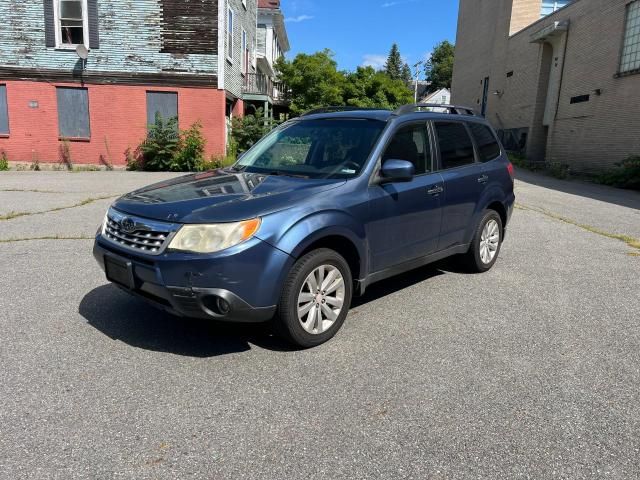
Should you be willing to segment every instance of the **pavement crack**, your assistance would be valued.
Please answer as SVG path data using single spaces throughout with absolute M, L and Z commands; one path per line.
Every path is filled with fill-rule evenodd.
M 118 195 L 109 195 L 111 196 L 94 197 L 88 198 L 79 202 L 75 204 L 61 207 L 57 207 L 50 209 L 41 211 L 33 212 L 17 212 L 13 211 L 3 215 L 0 215 L 0 221 L 6 221 L 25 216 L 29 216 L 38 215 L 60 211 L 79 207 L 93 203 L 97 201 L 114 198 Z
M 581 228 L 586 231 L 608 238 L 624 242 L 631 248 L 640 250 L 640 239 L 635 238 L 627 235 L 614 233 L 606 231 L 588 224 L 584 224 L 542 208 L 525 205 L 517 203 L 515 207 L 518 209 L 536 212 L 558 221 Z M 633 256 L 640 256 L 633 252 Z
M 0 244 L 5 243 L 10 243 L 30 241 L 47 240 L 93 240 L 93 237 L 85 236 L 61 236 L 56 235 L 52 236 L 30 237 L 21 238 L 0 239 Z
M 64 194 L 68 192 L 56 191 L 52 190 L 30 189 L 0 189 L 0 192 L 19 192 L 38 193 L 59 194 Z

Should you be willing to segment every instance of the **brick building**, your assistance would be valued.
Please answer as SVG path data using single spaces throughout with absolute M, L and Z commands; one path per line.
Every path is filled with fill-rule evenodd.
M 207 154 L 223 154 L 226 148 L 229 119 L 231 114 L 243 115 L 243 89 L 249 75 L 256 72 L 257 0 L 3 0 L 0 4 L 0 15 L 4 20 L 4 28 L 0 29 L 0 150 L 6 151 L 10 160 L 28 162 L 37 159 L 41 162 L 58 162 L 61 141 L 69 140 L 74 163 L 98 163 L 102 156 L 117 165 L 125 162 L 125 150 L 138 146 L 146 136 L 148 125 L 159 111 L 166 117 L 178 116 L 180 129 L 200 120 L 207 143 Z M 85 62 L 81 57 L 84 47 L 89 54 Z
M 289 51 L 290 47 L 283 14 L 280 7 L 280 0 L 258 0 L 258 9 L 257 40 L 255 51 L 256 72 L 248 74 L 243 89 L 247 112 L 253 113 L 259 108 L 263 110 L 265 116 L 274 117 L 288 113 L 288 108 L 286 96 L 286 88 L 276 79 L 275 62 Z
M 523 151 L 531 160 L 565 164 L 575 171 L 594 172 L 609 167 L 630 155 L 640 155 L 640 4 L 640 0 L 566 0 L 560 1 L 538 0 L 461 0 L 452 90 L 452 103 L 475 105 L 500 132 L 508 148 Z

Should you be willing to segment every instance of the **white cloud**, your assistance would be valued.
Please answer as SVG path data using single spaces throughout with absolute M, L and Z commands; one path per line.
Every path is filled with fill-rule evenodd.
M 286 22 L 293 23 L 297 23 L 312 19 L 315 17 L 308 15 L 299 15 L 299 16 L 288 18 L 285 19 Z
M 382 8 L 386 8 L 393 7 L 393 6 L 416 2 L 417 0 L 395 0 L 391 1 L 387 1 L 381 5 Z
M 386 55 L 371 54 L 367 54 L 363 56 L 363 61 L 361 65 L 362 67 L 370 66 L 376 69 L 382 69 L 386 63 L 387 59 Z

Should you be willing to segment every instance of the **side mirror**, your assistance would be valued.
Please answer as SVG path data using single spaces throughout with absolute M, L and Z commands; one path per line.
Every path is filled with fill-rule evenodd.
M 384 161 L 380 172 L 383 182 L 407 182 L 412 180 L 415 173 L 415 168 L 413 164 L 405 160 L 393 159 Z

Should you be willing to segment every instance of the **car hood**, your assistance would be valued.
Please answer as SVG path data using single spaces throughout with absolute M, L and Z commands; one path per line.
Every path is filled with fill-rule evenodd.
M 189 175 L 151 185 L 122 196 L 112 206 L 122 212 L 151 219 L 181 223 L 206 223 L 238 221 L 265 215 L 285 209 L 314 195 L 320 194 L 344 184 L 345 180 L 312 179 L 251 173 L 233 173 L 227 170 L 216 170 L 207 172 Z

